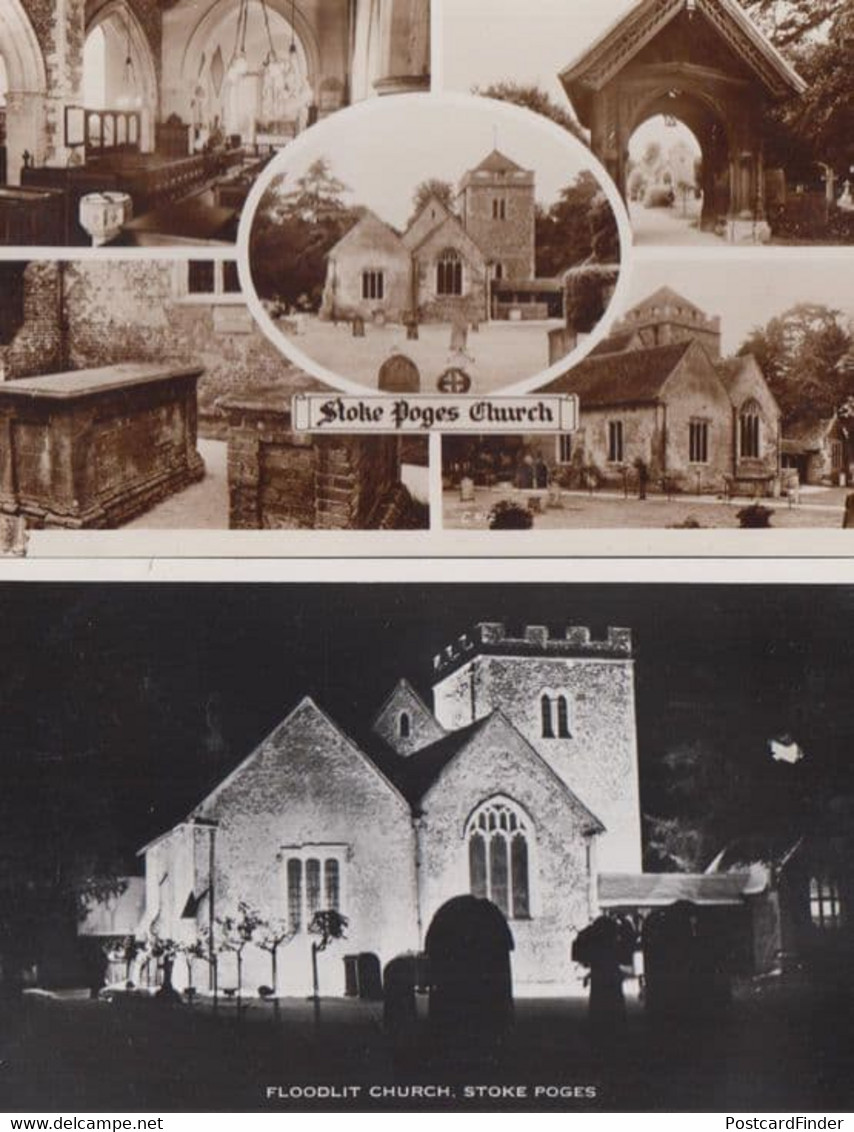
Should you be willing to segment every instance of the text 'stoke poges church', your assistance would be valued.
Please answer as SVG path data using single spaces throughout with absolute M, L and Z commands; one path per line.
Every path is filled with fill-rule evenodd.
M 554 638 L 545 627 L 528 626 L 520 637 L 509 636 L 503 624 L 480 624 L 435 657 L 432 710 L 405 680 L 393 690 L 362 737 L 349 736 L 307 696 L 268 737 L 179 824 L 145 847 L 145 907 L 135 934 L 187 943 L 216 934 L 219 919 L 236 914 L 241 901 L 294 934 L 279 958 L 278 994 L 304 994 L 311 990 L 310 922 L 316 911 L 335 909 L 348 918 L 347 939 L 322 957 L 322 993 L 339 995 L 345 991 L 344 953 L 374 953 L 383 966 L 399 953 L 420 951 L 434 915 L 450 898 L 467 893 L 491 899 L 508 920 L 514 941 L 512 973 L 516 993 L 561 994 L 579 986 L 569 950 L 575 934 L 601 911 L 597 889 L 604 874 L 615 880 L 641 871 L 641 835 L 631 632 L 613 628 L 599 641 L 577 626 Z M 270 981 L 270 955 L 251 944 L 243 951 L 243 989 L 249 995 Z M 233 952 L 219 955 L 219 986 L 236 985 Z M 184 963 L 174 968 L 174 985 L 181 987 Z

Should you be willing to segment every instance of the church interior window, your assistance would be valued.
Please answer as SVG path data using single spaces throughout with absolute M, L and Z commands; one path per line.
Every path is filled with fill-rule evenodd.
M 708 451 L 709 425 L 707 421 L 701 420 L 691 420 L 689 424 L 689 459 L 692 464 L 708 464 Z
M 289 925 L 293 932 L 298 932 L 307 927 L 315 913 L 322 910 L 340 911 L 341 897 L 341 863 L 338 857 L 320 855 L 317 847 L 313 846 L 310 851 L 306 849 L 305 856 L 289 856 L 286 862 L 287 908 Z
M 506 198 L 502 197 L 492 199 L 492 218 L 495 220 L 506 220 Z
M 521 810 L 510 801 L 496 800 L 482 805 L 469 821 L 467 834 L 471 893 L 477 897 L 490 899 L 509 919 L 530 919 L 528 824 Z
M 462 260 L 456 249 L 448 248 L 441 253 L 437 262 L 437 294 L 448 296 L 461 295 L 463 291 L 462 268 Z
M 825 876 L 810 878 L 810 909 L 811 919 L 814 926 L 823 929 L 834 929 L 840 927 L 842 922 L 842 908 L 838 884 L 832 879 Z
M 380 270 L 370 269 L 362 271 L 362 296 L 363 300 L 380 300 L 384 299 L 384 272 Z
M 567 697 L 564 693 L 555 694 L 543 693 L 540 703 L 541 709 L 542 738 L 571 738 L 571 732 L 569 724 L 569 706 Z
M 400 712 L 398 728 L 400 738 L 405 739 L 409 739 L 411 732 L 411 722 L 409 712 Z
M 608 422 L 608 461 L 612 463 L 622 463 L 624 459 L 623 421 L 619 420 L 613 420 Z
M 742 458 L 759 458 L 761 454 L 760 437 L 760 422 L 761 418 L 758 404 L 754 401 L 749 401 L 742 408 L 739 419 L 739 450 Z

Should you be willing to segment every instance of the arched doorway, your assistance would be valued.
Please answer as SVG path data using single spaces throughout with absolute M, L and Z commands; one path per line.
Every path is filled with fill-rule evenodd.
M 19 0 L 4 0 L 0 7 L 0 81 L 2 88 L 0 95 L 4 125 L 5 184 L 20 185 L 24 153 L 28 153 L 36 164 L 42 163 L 45 153 L 45 118 L 46 76 L 43 58 L 35 33 Z
M 730 148 L 729 133 L 722 110 L 705 94 L 698 96 L 675 87 L 653 93 L 637 111 L 628 131 L 626 150 L 623 154 L 621 188 L 627 202 L 632 198 L 631 172 L 638 166 L 639 149 L 658 144 L 661 159 L 656 171 L 662 179 L 667 178 L 677 204 L 681 204 L 683 213 L 689 213 L 688 192 L 694 187 L 702 203 L 698 220 L 703 228 L 711 229 L 730 214 L 732 206 L 732 192 L 729 155 Z
M 118 110 L 134 110 L 140 114 L 139 148 L 143 153 L 154 150 L 154 123 L 157 117 L 158 97 L 157 75 L 149 42 L 137 18 L 125 0 L 109 0 L 97 12 L 88 25 L 84 51 L 84 105 L 87 111 Z
M 243 144 L 264 143 L 278 144 L 305 128 L 320 96 L 316 88 L 319 65 L 318 49 L 311 29 L 295 5 L 292 10 L 280 0 L 219 0 L 193 28 L 179 64 L 176 79 L 170 86 L 171 103 L 169 109 L 191 124 L 196 134 L 221 130 L 227 135 L 238 135 Z

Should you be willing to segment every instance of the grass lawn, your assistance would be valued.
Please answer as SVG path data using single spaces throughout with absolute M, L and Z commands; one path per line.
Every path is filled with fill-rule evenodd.
M 803 985 L 759 991 L 751 986 L 715 1018 L 672 1020 L 654 1027 L 639 1004 L 632 1003 L 626 1028 L 594 1043 L 588 1027 L 584 999 L 517 1000 L 513 1028 L 501 1045 L 458 1029 L 436 1041 L 429 1032 L 423 999 L 417 1027 L 407 1043 L 393 1041 L 383 1030 L 381 1004 L 344 1000 L 323 1000 L 317 1025 L 310 1003 L 283 999 L 279 1021 L 274 1020 L 271 1004 L 254 1001 L 239 1022 L 232 1007 L 214 1015 L 208 1005 L 169 1007 L 155 1002 L 35 1001 L 4 1012 L 0 1038 L 0 1096 L 7 1111 L 150 1112 L 320 1110 L 533 1109 L 623 1111 L 850 1111 L 854 1088 L 849 1071 L 854 1014 L 849 989 Z M 370 1090 L 439 1083 L 450 1091 L 451 1098 L 429 1099 L 371 1095 Z M 514 1087 L 513 1097 L 466 1096 L 467 1086 Z M 303 1099 L 298 1090 L 337 1086 L 338 1096 Z M 342 1102 L 340 1089 L 359 1089 Z
M 661 495 L 651 495 L 643 502 L 635 497 L 624 498 L 621 494 L 569 492 L 562 493 L 559 507 L 547 507 L 545 493 L 520 492 L 510 488 L 476 488 L 473 502 L 461 502 L 459 490 L 445 490 L 443 502 L 444 526 L 448 529 L 488 530 L 489 512 L 500 499 L 511 499 L 526 507 L 530 494 L 540 494 L 542 511 L 535 514 L 533 530 L 646 528 L 667 529 L 693 518 L 705 528 L 738 528 L 737 512 L 751 501 L 743 499 L 726 502 L 710 497 L 674 497 L 671 501 Z M 785 499 L 761 501 L 773 510 L 771 525 L 775 528 L 841 528 L 843 518 L 846 489 L 828 489 L 813 495 L 803 496 L 801 504 L 790 507 Z
M 534 376 L 549 366 L 548 331 L 561 325 L 560 321 L 521 323 L 502 322 L 482 323 L 478 332 L 469 331 L 465 357 L 459 357 L 450 349 L 451 325 L 443 323 L 420 325 L 418 340 L 408 340 L 404 326 L 389 323 L 383 326 L 367 323 L 365 338 L 354 338 L 349 324 L 343 322 L 336 325 L 308 315 L 304 320 L 302 333 L 289 335 L 292 344 L 321 366 L 343 377 L 377 389 L 379 367 L 397 349 L 417 364 L 421 377 L 421 393 L 436 393 L 438 377 L 451 365 L 463 367 L 472 379 L 471 394 L 484 394 L 494 392 Z

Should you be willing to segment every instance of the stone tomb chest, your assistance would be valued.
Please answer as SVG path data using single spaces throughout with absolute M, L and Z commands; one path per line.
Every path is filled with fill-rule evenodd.
M 138 515 L 163 498 L 204 477 L 204 465 L 197 451 L 197 381 L 203 370 L 199 367 L 126 362 L 106 367 L 32 377 L 0 384 L 0 510 L 25 516 L 35 527 L 96 528 L 115 527 Z

